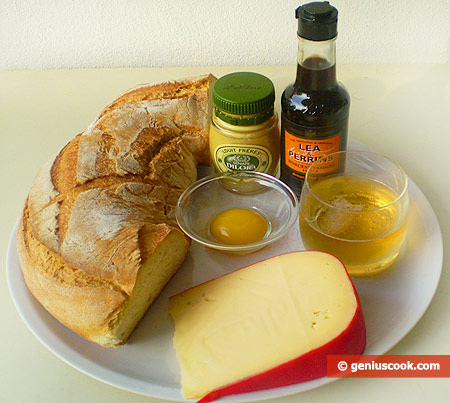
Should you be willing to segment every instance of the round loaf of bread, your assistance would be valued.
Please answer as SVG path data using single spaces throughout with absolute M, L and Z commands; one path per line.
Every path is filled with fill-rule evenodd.
M 131 333 L 148 308 L 183 262 L 188 252 L 190 241 L 178 228 L 174 215 L 176 203 L 183 190 L 197 179 L 197 163 L 208 163 L 209 94 L 214 77 L 209 75 L 187 80 L 138 87 L 125 93 L 104 109 L 90 126 L 66 145 L 57 155 L 40 170 L 30 189 L 19 225 L 17 237 L 17 248 L 24 278 L 31 293 L 51 314 L 66 326 L 87 339 L 108 347 L 125 343 Z

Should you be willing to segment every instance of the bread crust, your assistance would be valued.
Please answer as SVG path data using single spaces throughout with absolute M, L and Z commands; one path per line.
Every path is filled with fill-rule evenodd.
M 59 321 L 82 336 L 103 345 L 116 345 L 125 343 L 128 333 L 122 339 L 113 333 L 121 312 L 136 290 L 139 271 L 149 258 L 170 239 L 176 251 L 166 265 L 158 264 L 155 268 L 167 281 L 182 263 L 188 251 L 190 241 L 178 228 L 174 215 L 177 200 L 185 188 L 195 181 L 197 163 L 208 163 L 209 94 L 214 77 L 209 75 L 192 79 L 154 85 L 144 85 L 125 93 L 105 108 L 88 128 L 73 139 L 39 171 L 30 189 L 20 222 L 17 238 L 18 253 L 25 281 L 32 294 Z M 158 295 L 165 283 L 156 291 Z

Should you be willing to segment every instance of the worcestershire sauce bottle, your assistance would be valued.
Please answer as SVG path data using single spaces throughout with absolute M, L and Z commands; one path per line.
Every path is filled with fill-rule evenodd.
M 310 165 L 319 158 L 328 154 L 346 149 L 350 98 L 348 92 L 336 79 L 336 59 L 335 54 L 337 30 L 337 20 L 338 10 L 326 2 L 312 2 L 304 5 L 296 9 L 296 17 L 298 21 L 298 40 L 299 40 L 297 73 L 295 82 L 287 87 L 282 95 L 281 102 L 282 115 L 281 120 L 281 180 L 291 187 L 296 194 L 300 195 L 306 172 Z M 339 170 L 338 161 L 331 159 L 323 165 L 323 174 Z

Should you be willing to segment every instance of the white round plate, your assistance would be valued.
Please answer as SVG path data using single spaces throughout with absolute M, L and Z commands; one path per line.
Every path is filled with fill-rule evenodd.
M 167 298 L 189 287 L 265 258 L 285 252 L 303 249 L 297 223 L 282 240 L 249 256 L 228 256 L 193 243 L 190 252 L 183 265 L 163 291 L 134 332 L 126 345 L 113 349 L 103 348 L 82 338 L 58 322 L 30 294 L 23 279 L 16 249 L 16 225 L 10 239 L 7 256 L 7 275 L 10 291 L 18 312 L 33 334 L 51 351 L 68 364 L 88 375 L 106 383 L 135 393 L 169 400 L 184 401 L 180 389 L 179 368 L 172 344 L 173 324 L 168 312 Z M 438 284 L 442 269 L 443 257 L 443 243 L 438 221 L 431 206 L 424 195 L 414 182 L 409 180 L 411 211 L 407 239 L 401 254 L 391 269 L 373 278 L 353 279 L 360 299 L 367 326 L 367 341 L 366 354 L 384 354 L 399 342 L 416 324 L 429 306 Z M 321 378 L 314 381 L 263 391 L 222 398 L 223 402 L 239 402 L 259 401 L 294 394 L 315 388 L 336 380 L 335 378 Z M 368 149 L 353 140 L 350 148 Z

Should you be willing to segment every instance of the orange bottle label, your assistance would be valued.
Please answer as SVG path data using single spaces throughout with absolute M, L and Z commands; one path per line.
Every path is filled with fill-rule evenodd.
M 340 135 L 339 134 L 326 139 L 307 139 L 297 137 L 286 131 L 285 132 L 285 163 L 288 167 L 304 176 L 311 165 L 317 160 L 323 156 L 331 153 L 339 151 L 340 139 Z M 321 174 L 331 172 L 337 169 L 339 165 L 339 159 L 334 159 L 324 164 L 320 169 Z

